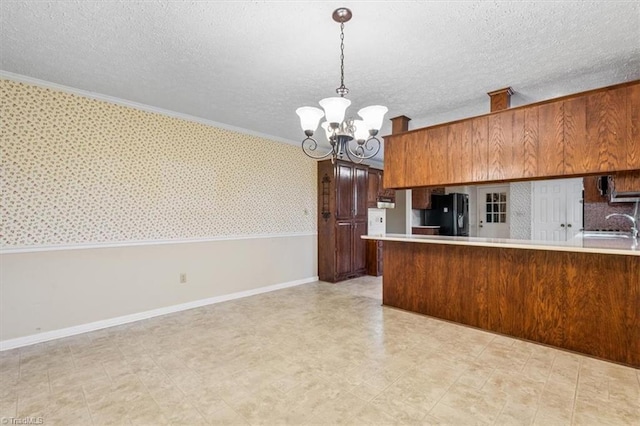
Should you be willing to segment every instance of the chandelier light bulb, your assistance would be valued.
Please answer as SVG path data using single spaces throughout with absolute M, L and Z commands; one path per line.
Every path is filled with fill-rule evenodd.
M 351 101 L 345 98 L 341 97 L 332 97 L 323 99 L 318 103 L 323 107 L 326 120 L 330 123 L 335 123 L 340 124 L 344 120 L 346 109 L 351 105 Z
M 317 128 L 320 120 L 324 115 L 324 112 L 318 108 L 306 106 L 307 107 L 301 107 L 296 110 L 296 114 L 300 117 L 300 123 L 302 128 L 305 133 L 309 132 L 313 134 Z
M 378 105 L 374 105 L 363 108 L 358 111 L 358 115 L 362 118 L 367 125 L 369 130 L 379 131 L 382 126 L 384 116 L 388 111 L 388 107 Z
M 354 133 L 354 139 L 359 142 L 363 142 L 367 140 L 368 139 L 370 135 L 369 133 L 369 129 L 365 121 L 361 120 L 354 120 L 354 124 L 353 122 L 355 128 Z
M 333 130 L 329 127 L 329 122 L 327 121 L 325 121 L 320 124 L 321 128 L 325 131 L 325 134 L 327 138 L 329 141 L 333 134 Z

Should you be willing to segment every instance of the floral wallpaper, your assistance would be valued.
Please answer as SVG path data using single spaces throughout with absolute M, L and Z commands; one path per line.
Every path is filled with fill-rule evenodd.
M 260 234 L 306 233 L 315 231 L 316 192 L 316 163 L 305 156 L 298 147 L 185 120 L 83 97 L 69 93 L 3 79 L 0 85 L 0 248 L 66 245 L 109 242 L 183 239 Z

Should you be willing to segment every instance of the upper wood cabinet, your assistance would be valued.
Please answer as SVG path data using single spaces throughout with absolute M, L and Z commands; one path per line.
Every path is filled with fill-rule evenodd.
M 607 200 L 606 195 L 602 195 L 599 185 L 599 181 L 604 177 L 595 175 L 597 176 L 588 176 L 583 179 L 583 186 L 584 194 L 583 199 L 585 203 L 606 202 Z M 606 175 L 604 178 L 606 179 Z
M 531 179 L 548 177 L 579 176 L 599 173 L 640 169 L 640 80 L 543 102 L 501 111 L 465 120 L 405 132 L 385 137 L 385 173 L 388 187 L 403 188 Z
M 632 171 L 616 173 L 611 176 L 610 179 L 611 186 L 610 190 L 616 193 L 635 192 L 640 192 L 640 170 L 635 170 L 637 171 Z
M 368 174 L 367 204 L 368 208 L 377 208 L 378 197 L 383 197 L 395 199 L 395 190 L 384 188 L 384 174 L 382 170 L 370 168 Z
M 377 200 L 379 189 L 382 184 L 382 172 L 378 170 L 369 168 L 368 177 L 367 202 L 368 208 L 373 208 L 377 206 Z
M 412 209 L 431 209 L 431 194 L 444 194 L 445 192 L 444 187 L 440 187 L 438 188 L 413 188 L 411 194 L 412 192 Z
M 560 176 L 564 174 L 564 109 L 563 102 L 552 102 L 543 104 L 533 108 L 537 109 L 538 121 L 537 164 L 537 173 L 533 177 L 547 177 Z
M 631 167 L 627 154 L 632 142 L 629 136 L 631 129 L 628 122 L 630 117 L 627 110 L 631 90 L 625 88 L 610 89 L 564 101 L 564 174 L 584 174 L 620 170 L 625 170 Z M 634 144 L 639 144 L 637 139 Z
M 430 201 L 431 194 L 431 190 L 428 188 L 415 188 L 411 190 L 412 200 L 411 209 L 431 209 L 431 199 Z
M 406 164 L 407 142 L 407 138 L 402 135 L 401 136 L 389 137 L 391 136 L 384 137 L 384 174 L 386 178 L 384 183 L 386 188 L 401 188 L 406 187 L 406 180 L 405 178 L 407 171 L 412 169 Z

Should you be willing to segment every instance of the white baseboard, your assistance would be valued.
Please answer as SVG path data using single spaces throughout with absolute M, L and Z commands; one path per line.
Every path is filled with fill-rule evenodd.
M 79 325 L 62 329 L 54 330 L 17 338 L 0 341 L 0 351 L 8 350 L 80 334 L 155 317 L 186 310 L 246 297 L 318 281 L 319 277 L 315 276 L 298 280 L 281 283 L 245 291 L 228 294 L 165 307 L 104 320 Z

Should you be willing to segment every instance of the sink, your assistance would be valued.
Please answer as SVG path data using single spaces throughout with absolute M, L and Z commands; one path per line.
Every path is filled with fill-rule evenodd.
M 628 232 L 610 231 L 582 231 L 582 238 L 589 238 L 612 239 L 627 239 L 632 238 L 632 234 Z

